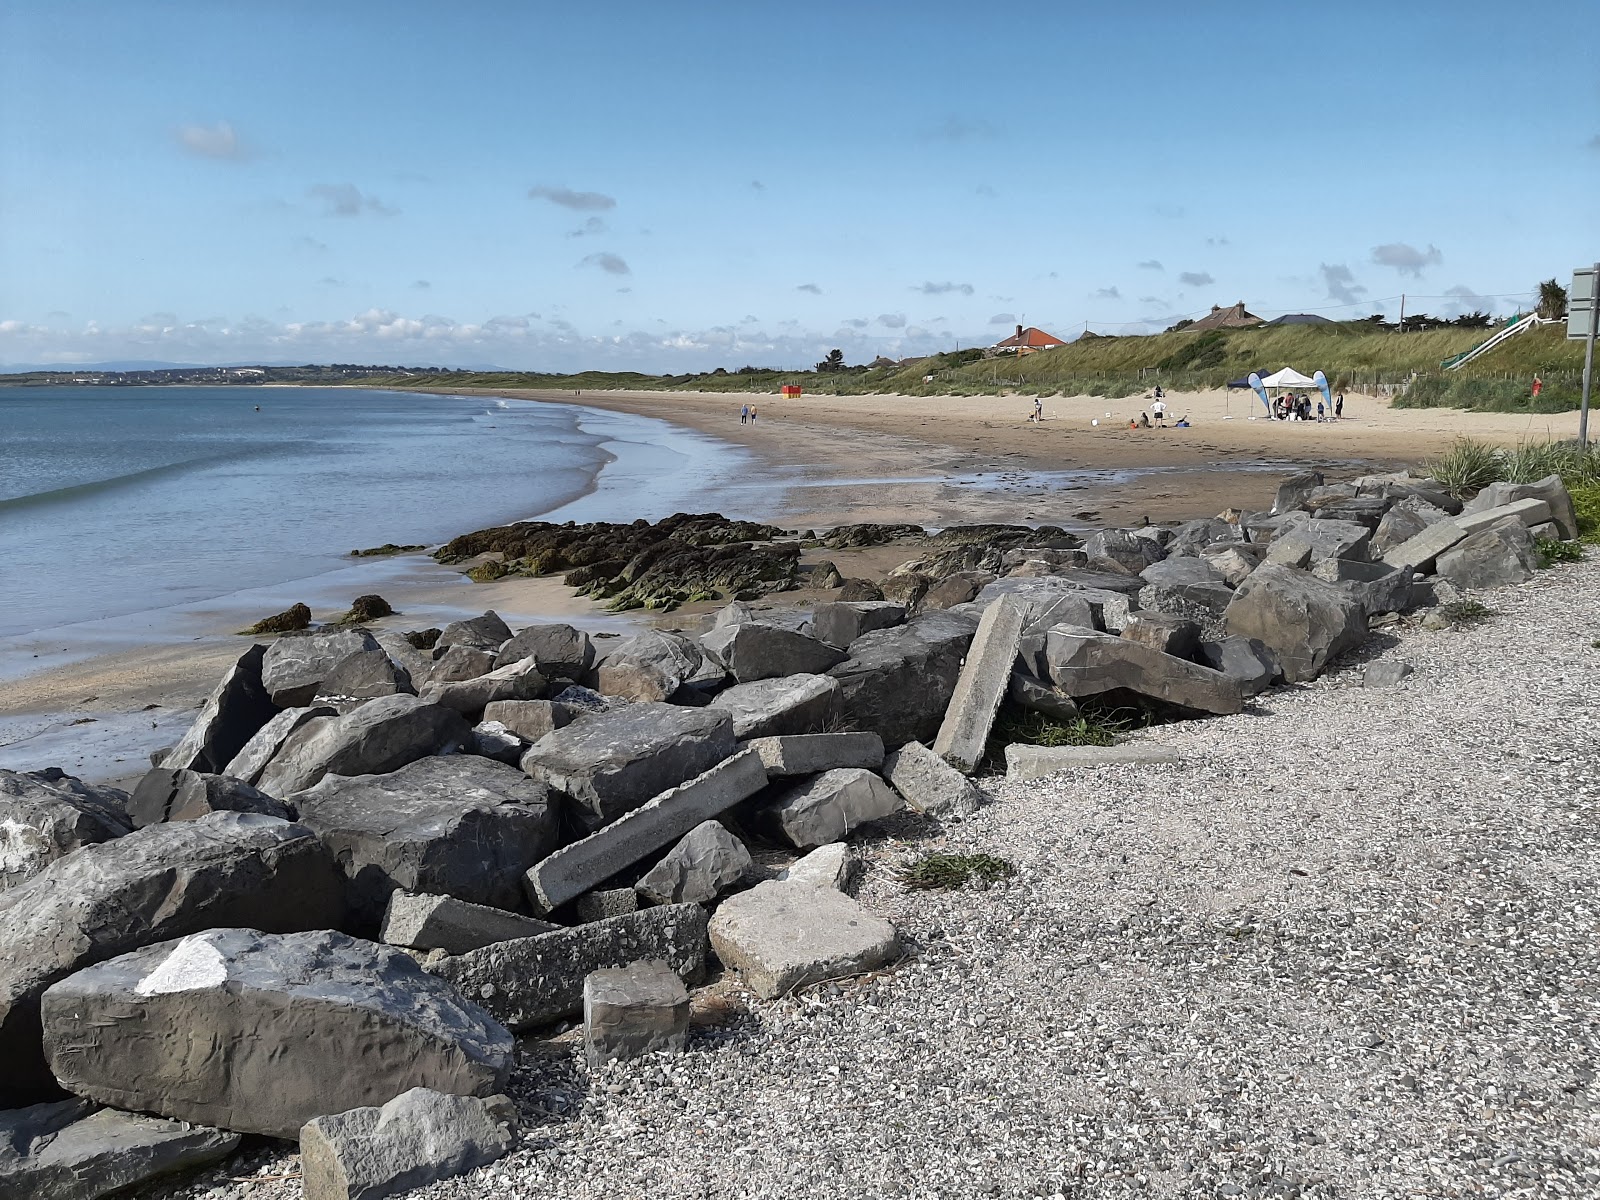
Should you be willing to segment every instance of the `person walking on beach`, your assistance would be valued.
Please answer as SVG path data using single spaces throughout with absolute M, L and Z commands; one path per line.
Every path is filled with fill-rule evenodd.
M 752 403 L 749 407 L 749 420 L 752 425 L 756 422 L 757 416 L 757 406 Z
M 742 425 L 743 424 L 747 423 L 750 415 L 750 406 L 747 404 L 741 408 L 740 420 Z

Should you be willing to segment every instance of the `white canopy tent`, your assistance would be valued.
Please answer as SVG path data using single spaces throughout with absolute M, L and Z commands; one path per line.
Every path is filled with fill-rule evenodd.
M 1303 388 L 1308 389 L 1317 387 L 1316 381 L 1312 378 L 1304 375 L 1287 366 L 1279 371 L 1261 378 L 1263 388 L 1272 389 Z

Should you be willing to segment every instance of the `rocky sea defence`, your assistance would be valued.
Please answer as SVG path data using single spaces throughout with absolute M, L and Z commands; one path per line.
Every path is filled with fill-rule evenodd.
M 1027 798 L 1094 778 L 1159 791 L 1186 760 L 1168 745 L 1179 729 L 1256 719 L 1337 673 L 1373 692 L 1407 688 L 1410 664 L 1384 652 L 1400 635 L 1444 635 L 1488 611 L 1474 594 L 1528 584 L 1550 546 L 1579 533 L 1559 479 L 1459 496 L 1430 479 L 1395 473 L 1330 484 L 1311 472 L 1283 481 L 1274 508 L 1164 526 L 1082 532 L 1027 526 L 850 526 L 802 533 L 705 514 L 626 524 L 515 523 L 454 539 L 439 561 L 506 574 L 552 575 L 618 609 L 721 601 L 710 627 L 600 640 L 567 623 L 511 628 L 493 611 L 434 630 L 374 631 L 361 624 L 388 608 L 372 597 L 346 622 L 282 632 L 240 654 L 179 744 L 159 753 L 133 794 L 88 786 L 56 769 L 0 773 L 0 1060 L 4 1061 L 0 1194 L 90 1196 L 237 1154 L 238 1133 L 300 1143 L 306 1196 L 385 1196 L 526 1154 L 517 1124 L 549 1122 L 562 1094 L 643 1065 L 729 1055 L 770 1042 L 756 1030 L 822 1004 L 848 1022 L 879 1019 L 851 997 L 912 990 L 951 947 L 944 931 L 901 921 L 898 879 L 953 880 L 940 886 L 1021 889 L 1017 830 L 974 845 L 993 811 L 1029 811 L 1033 845 L 1057 836 Z M 870 581 L 802 565 L 802 553 L 905 545 L 910 557 Z M 885 847 L 930 844 L 972 851 L 921 873 L 889 869 Z M 567 1062 L 556 1074 L 515 1061 L 518 1034 Z M 803 582 L 823 598 L 800 609 L 778 603 Z M 907 1026 L 884 1045 L 903 1061 L 913 1033 Z M 857 1060 L 848 1076 L 870 1091 L 872 1064 Z M 1069 854 L 1095 859 L 1087 837 Z

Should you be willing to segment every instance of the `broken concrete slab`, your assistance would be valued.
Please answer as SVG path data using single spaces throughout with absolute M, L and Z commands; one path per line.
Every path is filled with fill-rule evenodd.
M 1060 772 L 1104 766 L 1173 764 L 1183 762 L 1180 755 L 1171 750 L 1137 744 L 1126 744 L 1110 746 L 1061 746 L 1053 747 L 1012 744 L 1005 749 L 1007 778 L 1026 780 L 1040 778 Z
M 513 1102 L 503 1094 L 484 1098 L 446 1094 L 419 1086 L 402 1093 L 380 1107 L 370 1106 L 313 1118 L 300 1129 L 299 1139 L 305 1200 L 380 1200 L 460 1175 L 498 1160 L 516 1146 L 517 1113 Z
M 847 768 L 831 770 L 780 791 L 777 798 L 751 815 L 752 823 L 798 849 L 807 849 L 837 841 L 859 826 L 892 814 L 902 806 L 901 798 L 878 776 L 867 770 Z
M 847 842 L 836 842 L 816 849 L 803 856 L 790 866 L 780 871 L 777 877 L 778 881 L 803 886 L 825 887 L 853 895 L 856 882 L 862 871 L 861 858 Z
M 1024 624 L 1024 608 L 1010 596 L 1002 596 L 986 608 L 979 623 L 931 752 L 965 774 L 973 773 L 983 756 L 996 711 L 1008 687 Z
M 598 970 L 585 978 L 583 999 L 584 1015 L 583 1022 L 586 1059 L 591 1068 L 613 1060 L 628 1059 L 655 1052 L 681 1052 L 686 1046 L 690 1014 L 690 999 L 682 979 L 664 962 L 654 961 Z
M 561 927 L 531 917 L 458 899 L 453 896 L 396 891 L 390 897 L 379 933 L 379 941 L 420 951 L 440 950 L 448 954 L 459 954 L 498 942 L 556 931 Z
M 710 941 L 724 965 L 738 972 L 744 983 L 762 999 L 773 999 L 805 985 L 865 973 L 895 961 L 901 950 L 895 927 L 838 890 L 768 880 L 723 902 L 710 924 Z
M 548 912 L 578 897 L 620 871 L 644 859 L 761 790 L 768 781 L 758 753 L 746 749 L 692 779 L 667 790 L 582 839 L 560 848 L 528 868 L 523 878 L 524 889 L 537 907 Z
M 836 768 L 857 767 L 875 771 L 881 769 L 884 759 L 883 740 L 875 733 L 842 732 L 790 735 L 755 738 L 742 744 L 741 748 L 756 752 L 769 777 L 812 775 Z
M 452 984 L 462 994 L 485 1008 L 515 1033 L 582 1010 L 584 981 L 592 971 L 647 960 L 660 960 L 689 984 L 697 983 L 704 973 L 706 945 L 706 911 L 698 904 L 680 904 L 652 908 L 543 935 L 500 943 L 428 964 L 427 969 Z
M 1562 539 L 1571 540 L 1578 538 L 1579 532 L 1573 503 L 1570 494 L 1560 476 L 1553 474 L 1532 483 L 1492 483 L 1483 489 L 1461 509 L 1463 515 L 1480 513 L 1527 499 L 1543 500 L 1550 508 L 1550 521 L 1556 524 Z M 1540 522 L 1518 517 L 1531 527 Z
M 909 806 L 923 814 L 938 817 L 963 817 L 975 812 L 982 802 L 982 794 L 974 783 L 938 753 L 916 742 L 909 742 L 886 757 L 883 774 L 887 781 Z
M 327 930 L 281 935 L 228 927 L 153 945 L 84 969 L 55 984 L 45 993 L 42 1006 L 45 1050 L 55 1076 L 70 1092 L 115 1106 L 245 1132 L 292 1139 L 313 1116 L 386 1101 L 412 1087 L 423 1086 L 454 1094 L 491 1095 L 502 1091 L 514 1062 L 512 1037 L 485 1012 L 460 998 L 444 981 L 429 976 L 404 952 Z
M 1553 515 L 1550 504 L 1541 498 L 1530 496 L 1503 504 L 1474 510 L 1470 504 L 1464 508 L 1462 514 L 1453 519 L 1456 525 L 1470 534 L 1489 528 L 1508 518 L 1513 518 L 1524 526 L 1531 526 L 1550 521 Z
M 1197 712 L 1223 714 L 1241 712 L 1244 698 L 1238 682 L 1213 670 L 1122 637 L 1055 630 L 1050 633 L 1047 648 L 1051 681 L 1060 689 L 1077 698 L 1119 691 Z
M 1408 567 L 1417 572 L 1430 573 L 1437 557 L 1466 537 L 1468 532 L 1453 518 L 1447 518 L 1427 526 L 1420 532 L 1384 553 L 1380 560 L 1389 566 Z
M 802 735 L 820 731 L 840 720 L 841 688 L 837 679 L 817 674 L 798 674 L 737 684 L 719 693 L 708 706 L 731 713 L 735 737 L 741 740 L 786 735 Z

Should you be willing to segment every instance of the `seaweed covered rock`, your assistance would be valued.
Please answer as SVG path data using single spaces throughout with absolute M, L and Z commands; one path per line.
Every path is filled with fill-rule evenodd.
M 390 604 L 378 594 L 367 594 L 356 597 L 347 613 L 339 619 L 338 623 L 350 625 L 361 624 L 396 614 Z
M 256 636 L 287 633 L 306 629 L 310 626 L 312 615 L 308 606 L 303 603 L 296 603 L 283 612 L 264 618 L 241 632 L 246 636 Z

